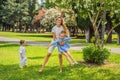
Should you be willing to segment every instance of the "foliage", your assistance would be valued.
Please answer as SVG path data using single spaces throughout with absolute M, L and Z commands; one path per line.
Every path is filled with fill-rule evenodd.
M 33 26 L 34 24 L 39 23 L 39 22 L 43 17 L 45 14 L 46 10 L 43 8 L 40 10 L 38 10 L 38 14 L 36 15 L 35 16 L 33 20 L 32 21 Z
M 17 3 L 13 0 L 9 0 L 5 3 L 6 4 L 2 6 L 1 14 L 0 14 L 2 17 L 2 22 L 5 22 L 9 24 L 10 22 L 10 24 L 14 24 L 14 22 L 19 21 L 24 22 L 22 23 L 29 21 L 26 19 L 30 19 L 29 18 L 28 14 L 29 16 L 28 11 L 28 0 L 21 1 L 18 3 Z
M 58 10 L 53 8 L 48 10 L 47 10 L 43 18 L 40 22 L 43 26 L 48 27 L 53 27 L 55 25 L 57 17 L 61 15 L 61 12 Z
M 87 14 L 85 11 L 84 7 L 83 9 L 84 2 L 83 2 L 79 0 L 73 0 L 75 1 L 71 0 L 53 0 L 55 1 L 51 0 L 47 0 L 46 2 L 46 6 L 47 4 L 49 8 L 52 7 L 52 8 L 58 6 L 56 7 L 67 9 L 72 9 L 74 12 L 76 22 L 78 27 L 82 28 L 80 29 L 85 29 L 89 27 L 91 24 Z
M 31 23 L 35 13 L 34 12 L 36 0 L 8 0 L 3 3 L 5 4 L 0 6 L 1 7 L 0 12 L 2 13 L 0 13 L 2 24 L 3 22 L 3 31 L 7 31 L 6 30 L 6 29 L 4 30 L 4 28 L 7 28 L 9 27 L 9 31 L 11 28 L 14 32 L 13 28 L 14 30 L 16 26 L 17 29 L 18 27 L 20 32 L 23 27 L 28 29 L 29 27 L 30 25 L 31 27 Z
M 109 53 L 108 49 L 104 48 L 101 49 L 96 47 L 92 45 L 91 47 L 91 45 L 83 49 L 83 59 L 87 62 L 99 64 L 103 64 L 104 63 L 107 58 L 108 60 L 109 55 L 110 57 L 110 51 Z
M 74 12 L 70 9 L 64 9 L 54 8 L 50 8 L 52 9 L 48 9 L 45 14 L 42 20 L 40 20 L 40 22 L 43 26 L 48 27 L 53 27 L 55 25 L 57 17 L 62 16 L 64 16 L 65 21 L 68 27 L 75 26 L 76 24 Z
M 118 14 L 114 14 L 113 19 L 113 24 L 118 24 L 120 21 L 119 16 L 118 18 Z M 119 25 L 114 29 L 115 31 L 116 32 L 119 34 L 120 34 L 120 25 Z
M 120 9 L 119 11 L 120 7 L 120 4 L 119 6 L 120 0 L 112 0 L 114 1 L 108 0 L 73 0 L 75 1 L 71 0 L 50 0 L 46 1 L 50 3 L 47 4 L 55 4 L 53 5 L 61 8 L 65 7 L 63 8 L 69 8 L 73 10 L 77 16 L 76 19 L 77 25 L 80 26 L 81 29 L 85 29 L 90 27 L 92 23 L 92 28 L 94 29 L 95 41 L 95 45 L 99 46 L 99 44 L 103 44 L 101 45 L 104 46 L 104 37 L 105 27 L 106 21 L 105 17 L 107 16 L 105 16 L 107 11 L 110 11 L 110 15 L 111 17 L 115 14 L 113 13 L 117 14 L 118 17 L 116 18 L 120 19 L 119 17 Z M 101 40 L 103 41 L 99 42 L 100 36 L 100 35 L 102 36 Z M 120 25 L 120 23 L 116 23 L 119 25 Z M 115 23 L 114 28 L 115 26 L 117 27 Z M 111 32 L 113 30 L 112 28 Z M 101 34 L 99 33 L 100 31 L 101 33 Z M 51 7 L 53 7 L 52 5 Z M 112 9 L 111 7 L 112 5 Z

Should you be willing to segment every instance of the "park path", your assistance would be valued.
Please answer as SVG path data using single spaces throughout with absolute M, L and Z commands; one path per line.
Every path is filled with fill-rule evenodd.
M 8 42 L 16 44 L 19 44 L 20 39 L 10 38 L 0 36 L 0 41 L 3 42 Z M 26 40 L 27 44 L 29 45 L 42 46 L 46 46 L 50 43 L 48 42 L 42 42 L 34 41 Z M 81 49 L 85 47 L 83 46 L 81 46 L 77 44 L 71 44 L 71 50 L 83 50 Z M 111 50 L 111 52 L 120 54 L 120 48 L 107 48 Z

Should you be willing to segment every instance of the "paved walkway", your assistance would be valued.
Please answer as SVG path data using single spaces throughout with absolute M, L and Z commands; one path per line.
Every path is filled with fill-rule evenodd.
M 20 39 L 19 41 L 19 39 L 15 39 L 11 38 L 3 37 L 0 36 L 0 41 L 4 42 L 8 42 L 12 43 L 19 44 Z M 40 42 L 34 41 L 26 40 L 27 44 L 30 45 L 42 46 L 46 46 L 50 43 L 48 42 Z M 84 46 L 80 46 L 77 44 L 71 44 L 71 50 L 83 50 L 81 49 L 85 47 Z M 111 52 L 117 53 L 120 54 L 120 48 L 107 48 L 111 50 Z

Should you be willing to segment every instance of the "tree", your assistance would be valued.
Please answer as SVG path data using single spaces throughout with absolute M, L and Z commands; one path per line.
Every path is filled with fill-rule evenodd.
M 36 0 L 28 0 L 28 5 L 29 3 L 28 10 L 30 11 L 28 11 L 30 18 L 30 24 L 29 22 L 30 27 L 30 31 L 33 32 L 34 32 L 34 26 L 32 24 L 32 20 L 34 19 L 35 13 L 35 8 Z
M 69 27 L 67 28 L 71 27 L 70 28 L 74 26 L 76 26 L 75 16 L 73 11 L 70 9 L 62 9 L 56 8 L 52 8 L 45 11 L 47 12 L 43 15 L 45 16 L 40 20 L 40 22 L 45 28 L 49 30 L 56 24 L 56 20 L 58 16 L 63 16 L 67 26 Z
M 40 32 L 40 30 L 42 27 L 42 26 L 39 21 L 42 19 L 45 14 L 46 10 L 43 8 L 40 10 L 38 10 L 38 14 L 36 15 L 32 21 L 32 25 L 35 27 L 36 27 L 37 32 Z
M 110 1 L 112 0 L 73 0 L 75 1 L 71 0 L 48 0 L 49 4 L 55 4 L 53 5 L 61 8 L 65 7 L 63 8 L 71 8 L 77 15 L 76 19 L 78 27 L 79 25 L 82 30 L 81 23 L 85 22 L 88 23 L 89 21 L 90 25 L 92 22 L 92 27 L 94 30 L 94 34 L 96 38 L 95 42 L 96 44 L 98 40 L 96 39 L 100 39 L 96 37 L 96 35 L 100 37 L 100 34 L 103 42 L 104 40 L 104 35 L 106 24 L 108 29 L 108 25 L 112 24 L 110 23 L 112 22 L 108 19 L 114 15 L 112 14 L 117 12 L 118 14 L 119 12 L 120 4 L 119 6 L 120 1 L 118 0 Z M 111 30 L 109 29 L 108 36 L 111 39 L 109 36 L 110 33 L 109 32 L 111 32 Z M 86 30 L 88 27 L 88 25 L 86 25 Z M 106 12 L 110 11 L 110 13 L 109 14 Z M 85 25 L 82 27 L 85 28 Z M 88 22 L 86 21 L 87 19 L 88 21 Z M 110 28 L 112 27 L 110 26 L 109 26 Z M 112 9 L 111 7 L 112 5 Z M 107 25 L 106 23 L 107 21 Z M 107 40 L 109 40 L 108 38 Z
M 117 41 L 119 45 L 120 40 L 119 39 L 120 35 L 119 34 L 120 30 L 119 32 L 120 24 L 120 9 L 119 11 L 120 8 L 120 4 L 119 6 L 120 2 L 119 0 L 115 0 L 110 2 L 109 1 L 109 6 L 108 8 L 110 12 L 110 16 L 112 19 L 112 28 L 108 33 L 108 37 L 107 38 L 108 40 L 109 36 L 114 29 L 115 29 L 116 33 L 117 31 L 118 37 L 118 41 Z M 112 5 L 112 8 L 109 7 L 111 7 Z
M 112 29 L 112 20 L 110 15 L 110 11 L 107 11 L 106 14 L 106 22 L 107 20 L 106 27 L 106 32 L 108 36 L 108 32 Z M 106 42 L 109 43 L 113 42 L 112 41 L 112 32 L 111 32 Z
M 25 29 L 25 33 L 26 31 L 27 33 L 29 26 L 32 26 L 31 23 L 35 14 L 34 12 L 35 8 L 36 0 L 31 0 L 33 1 L 29 0 L 9 0 L 3 3 L 5 4 L 0 6 L 2 7 L 0 16 L 2 16 L 3 29 L 1 30 L 8 30 L 9 27 L 9 31 L 11 27 L 13 32 L 14 30 L 15 32 L 15 28 L 18 28 L 16 29 L 20 31 L 18 32 L 23 32 Z
M 120 8 L 119 4 L 120 2 L 116 0 L 117 1 L 106 0 L 102 1 L 104 0 L 95 0 L 97 1 L 92 0 L 88 1 L 89 0 L 85 0 L 84 6 L 85 10 L 88 14 L 91 22 L 92 24 L 93 30 L 94 28 L 95 42 L 94 43 L 96 47 L 101 47 L 102 48 L 104 44 L 104 35 L 105 29 L 106 25 L 105 27 L 106 21 L 106 12 L 109 11 L 110 11 L 110 16 L 113 16 L 113 13 L 115 13 L 115 11 L 119 12 L 119 6 Z M 109 30 L 108 36 L 109 38 L 109 34 L 111 33 L 111 31 L 117 26 L 113 27 L 113 29 Z M 111 8 L 109 7 L 114 6 Z M 119 25 L 119 24 L 120 23 L 116 24 Z M 100 34 L 101 35 L 101 39 L 100 36 Z M 117 4 L 115 3 L 118 2 Z M 101 34 L 100 33 L 101 31 Z
M 118 27 L 117 25 L 115 29 L 114 29 L 118 36 L 117 43 L 119 46 L 120 44 L 120 25 L 118 25 Z M 118 24 L 120 21 L 120 20 L 118 16 L 120 15 L 114 14 L 113 19 L 114 20 L 113 24 Z

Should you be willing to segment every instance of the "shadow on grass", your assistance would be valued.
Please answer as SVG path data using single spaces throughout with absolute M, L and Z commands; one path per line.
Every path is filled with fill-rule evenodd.
M 51 38 L 53 36 L 51 35 L 18 35 L 16 36 L 27 37 L 40 37 Z
M 0 44 L 7 44 L 9 42 L 0 41 Z
M 20 45 L 17 44 L 8 43 L 6 44 L 0 45 L 0 47 L 16 47 Z
M 16 47 L 20 46 L 20 44 L 7 42 L 0 42 L 0 47 Z M 27 46 L 31 46 L 29 45 L 24 45 Z M 19 43 L 19 42 L 18 41 L 18 43 Z
M 40 56 L 38 57 L 26 57 L 29 59 L 41 59 L 45 58 Z
M 61 73 L 59 73 L 59 66 L 49 67 L 50 66 L 45 67 L 44 71 L 40 73 L 38 73 L 38 69 L 40 68 L 40 65 L 36 65 L 32 66 L 33 65 L 23 68 L 24 69 L 19 69 L 18 64 L 8 65 L 2 65 L 1 63 L 0 68 L 0 79 L 3 80 L 99 80 L 97 79 L 101 80 L 105 79 L 107 76 L 109 80 L 114 80 L 112 79 L 116 80 L 120 79 L 120 74 L 115 74 L 108 69 L 100 69 L 93 71 L 92 70 L 93 68 L 86 66 L 81 64 L 72 66 L 64 66 L 63 68 L 63 72 Z M 105 76 L 100 78 L 98 76 L 96 77 L 97 74 L 102 74 Z

